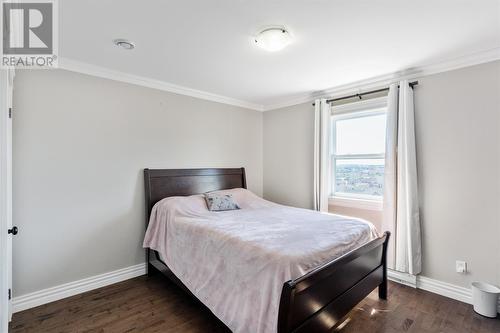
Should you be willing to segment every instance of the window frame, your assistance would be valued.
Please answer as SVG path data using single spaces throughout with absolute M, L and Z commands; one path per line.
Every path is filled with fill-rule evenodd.
M 332 107 L 331 119 L 330 156 L 330 176 L 331 174 L 330 189 L 329 204 L 339 206 L 362 209 L 382 211 L 383 197 L 369 195 L 335 192 L 335 184 L 336 160 L 375 159 L 385 159 L 385 153 L 379 154 L 344 154 L 340 155 L 336 153 L 336 122 L 340 120 L 344 120 L 387 114 L 387 97 L 381 97 Z

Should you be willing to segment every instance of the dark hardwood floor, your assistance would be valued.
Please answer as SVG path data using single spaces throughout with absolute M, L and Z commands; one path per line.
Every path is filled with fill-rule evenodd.
M 214 317 L 208 310 L 188 296 L 176 286 L 161 276 L 146 277 L 144 276 L 14 314 L 10 327 L 10 332 L 145 332 L 228 332 L 227 328 Z M 470 305 L 449 299 L 427 292 L 391 283 L 389 287 L 389 301 L 380 301 L 375 291 L 363 301 L 347 316 L 345 321 L 334 331 L 339 332 L 423 332 L 464 332 L 485 333 L 500 332 L 500 319 L 488 319 L 474 313 Z

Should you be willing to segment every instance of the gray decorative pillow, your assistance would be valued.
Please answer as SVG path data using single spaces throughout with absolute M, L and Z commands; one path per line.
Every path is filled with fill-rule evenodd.
M 211 211 L 221 211 L 241 209 L 238 205 L 233 199 L 231 194 L 204 193 L 204 194 L 208 209 Z

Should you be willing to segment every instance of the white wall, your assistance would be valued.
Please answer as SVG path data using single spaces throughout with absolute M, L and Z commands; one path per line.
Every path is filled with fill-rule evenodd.
M 490 63 L 421 78 L 415 91 L 416 131 L 421 214 L 423 226 L 423 275 L 462 286 L 469 286 L 472 280 L 483 280 L 500 285 L 500 61 Z M 467 260 L 471 272 L 467 275 L 461 275 L 454 272 L 456 259 Z
M 313 202 L 313 152 L 314 112 L 311 103 L 307 103 L 273 111 L 264 112 L 264 194 L 266 199 L 280 203 L 305 208 L 312 208 Z
M 140 263 L 143 259 L 141 241 L 144 230 L 142 168 L 147 167 L 162 168 L 246 166 L 249 188 L 273 201 L 308 208 L 312 207 L 313 107 L 308 103 L 263 113 L 64 71 L 19 71 L 15 83 L 14 112 L 14 221 L 21 229 L 14 241 L 14 292 L 15 296 Z M 424 243 L 423 275 L 467 287 L 472 279 L 500 283 L 500 61 L 486 64 L 421 78 L 415 91 L 417 147 Z M 469 262 L 471 273 L 464 276 L 454 273 L 455 259 L 463 259 Z
M 13 292 L 15 296 L 144 262 L 144 252 L 141 247 L 144 230 L 143 168 L 246 167 L 249 188 L 258 194 L 262 194 L 262 113 L 245 109 L 60 70 L 20 70 L 15 79 L 13 130 L 13 168 L 14 222 L 21 230 L 14 240 Z
M 376 209 L 362 209 L 337 205 L 329 205 L 329 212 L 335 213 L 337 214 L 356 217 L 364 219 L 372 223 L 378 230 L 382 230 L 382 222 L 383 214 L 382 210 Z
M 483 280 L 500 285 L 500 61 L 420 78 L 415 91 L 417 151 L 422 222 L 423 226 L 423 270 L 422 275 L 466 287 L 474 280 Z M 264 113 L 264 197 L 287 204 L 312 208 L 312 196 L 313 108 L 307 103 Z M 455 259 L 467 260 L 471 272 L 465 276 L 455 273 Z M 356 212 L 360 217 L 364 212 Z

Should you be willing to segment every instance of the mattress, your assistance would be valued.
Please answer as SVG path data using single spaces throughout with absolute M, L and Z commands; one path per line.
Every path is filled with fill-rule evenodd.
M 280 299 L 283 283 L 301 276 L 315 268 L 344 254 L 378 237 L 378 233 L 372 224 L 364 220 L 280 205 L 265 200 L 244 189 L 233 189 L 219 192 L 231 195 L 242 209 L 232 211 L 212 212 L 207 209 L 203 196 L 171 197 L 161 200 L 153 207 L 143 246 L 158 251 L 162 259 L 188 289 L 234 332 L 276 332 Z

